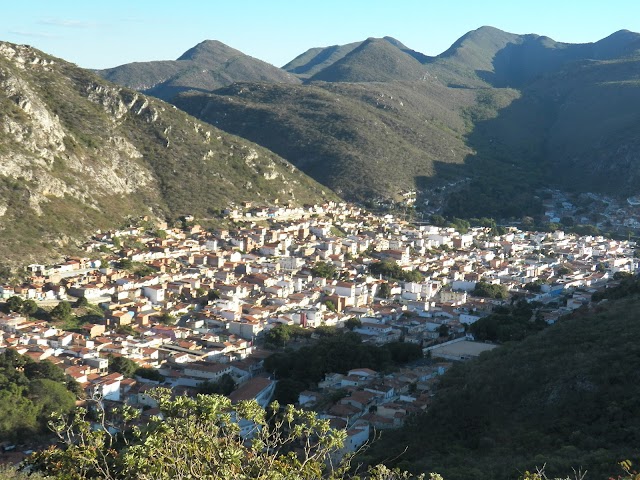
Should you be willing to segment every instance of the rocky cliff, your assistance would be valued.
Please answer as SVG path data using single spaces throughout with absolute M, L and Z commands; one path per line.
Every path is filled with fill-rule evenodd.
M 81 233 L 118 224 L 127 215 L 150 215 L 157 218 L 169 218 L 188 213 L 209 217 L 233 201 L 250 200 L 302 202 L 316 201 L 333 194 L 308 178 L 283 159 L 258 146 L 202 123 L 164 102 L 106 82 L 93 74 L 27 46 L 0 42 L 0 258 L 27 260 L 71 248 Z

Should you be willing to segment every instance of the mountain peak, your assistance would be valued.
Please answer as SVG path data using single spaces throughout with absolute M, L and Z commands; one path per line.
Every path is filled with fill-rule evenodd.
M 342 58 L 314 75 L 310 80 L 316 80 L 332 82 L 384 82 L 397 80 L 404 81 L 420 81 L 424 76 L 425 72 L 421 63 L 414 57 L 413 53 L 396 40 L 389 37 L 381 38 L 370 37 L 364 41 Z
M 185 52 L 176 60 L 181 61 L 181 60 L 204 61 L 210 61 L 215 58 L 218 62 L 220 56 L 232 56 L 245 55 L 241 52 L 232 48 L 217 40 L 212 40 L 208 39 L 199 43 Z

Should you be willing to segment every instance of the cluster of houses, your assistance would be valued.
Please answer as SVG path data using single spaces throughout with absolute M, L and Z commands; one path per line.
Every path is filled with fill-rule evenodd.
M 86 245 L 86 258 L 70 258 L 58 265 L 29 265 L 29 281 L 19 285 L 0 285 L 0 298 L 17 296 L 47 305 L 80 298 L 101 306 L 105 317 L 69 332 L 19 313 L 0 313 L 0 349 L 12 347 L 36 360 L 47 359 L 58 364 L 90 393 L 98 393 L 105 399 L 155 408 L 145 393 L 154 381 L 108 372 L 107 356 L 124 356 L 142 367 L 158 368 L 167 386 L 188 391 L 205 382 L 216 382 L 228 374 L 238 387 L 231 395 L 234 400 L 257 398 L 264 406 L 272 396 L 276 382 L 264 373 L 262 363 L 268 353 L 256 346 L 264 333 L 282 324 L 312 329 L 322 326 L 342 327 L 347 319 L 360 319 L 355 329 L 365 341 L 380 344 L 399 340 L 420 344 L 426 349 L 437 343 L 465 336 L 466 326 L 487 315 L 500 300 L 473 296 L 478 282 L 503 285 L 509 292 L 544 304 L 544 318 L 551 324 L 564 314 L 589 302 L 591 293 L 606 284 L 616 272 L 635 272 L 639 269 L 633 243 L 596 237 L 527 232 L 513 228 L 497 237 L 487 228 L 472 228 L 467 232 L 431 226 L 416 226 L 387 216 L 381 218 L 350 204 L 334 203 L 294 208 L 255 207 L 249 203 L 226 210 L 231 227 L 205 230 L 188 218 L 180 229 L 160 225 L 152 230 L 138 226 L 95 234 Z M 430 385 L 446 366 L 433 364 L 385 376 L 363 369 L 328 376 L 315 391 L 301 394 L 299 404 L 315 408 L 349 429 L 352 447 L 369 434 L 369 427 L 386 428 L 401 426 L 407 415 L 427 408 Z M 399 267 L 400 271 L 420 271 L 422 280 L 405 282 L 373 275 L 370 266 L 378 261 Z M 329 266 L 336 274 L 327 278 L 319 275 L 317 265 Z M 332 389 L 347 392 L 345 396 L 327 405 Z

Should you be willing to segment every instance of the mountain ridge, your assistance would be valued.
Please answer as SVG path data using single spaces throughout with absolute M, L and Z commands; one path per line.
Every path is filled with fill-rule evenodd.
M 293 75 L 261 60 L 251 57 L 216 40 L 206 40 L 185 51 L 177 60 L 168 60 L 130 63 L 107 69 L 96 70 L 97 74 L 110 81 L 168 101 L 178 93 L 192 89 L 202 91 L 211 90 L 225 86 L 238 81 L 268 81 L 293 84 L 300 83 L 299 79 Z

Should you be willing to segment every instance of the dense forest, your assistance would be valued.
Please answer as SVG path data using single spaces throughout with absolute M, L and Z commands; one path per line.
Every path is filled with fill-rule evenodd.
M 47 423 L 50 414 L 54 412 L 68 413 L 75 407 L 76 394 L 82 393 L 79 385 L 58 367 L 46 360 L 36 362 L 26 356 L 22 356 L 12 349 L 6 349 L 0 356 L 0 439 L 16 441 L 31 439 L 40 434 L 49 434 Z
M 417 472 L 438 471 L 448 480 L 487 479 L 495 480 L 520 478 L 523 471 L 546 465 L 547 474 L 565 476 L 574 469 L 588 470 L 585 479 L 600 479 L 621 474 L 618 462 L 626 459 L 637 460 L 640 456 L 640 346 L 636 340 L 640 334 L 638 279 L 629 277 L 618 286 L 605 291 L 604 297 L 617 298 L 596 304 L 589 311 L 579 310 L 556 324 L 516 342 L 511 341 L 471 362 L 457 364 L 443 376 L 430 411 L 402 430 L 385 432 L 366 454 L 364 460 L 376 462 L 393 459 L 395 465 Z M 502 326 L 507 333 L 523 326 L 515 312 L 494 314 L 486 319 L 481 331 L 490 332 L 501 317 L 510 317 L 511 322 Z

